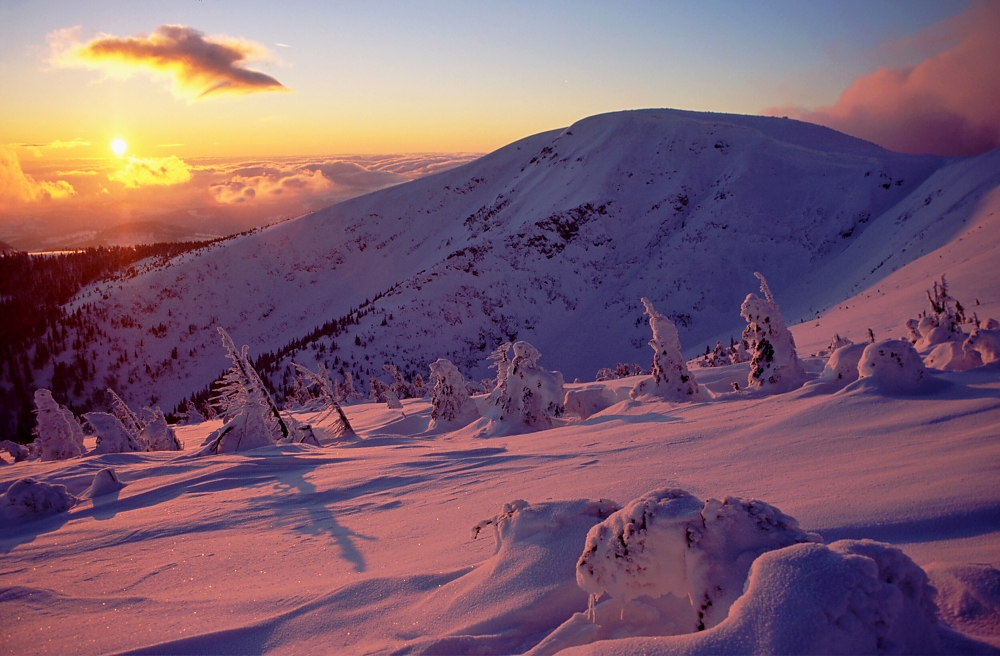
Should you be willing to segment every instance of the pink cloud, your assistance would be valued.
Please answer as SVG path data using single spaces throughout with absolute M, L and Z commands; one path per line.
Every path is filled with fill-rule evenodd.
M 946 32 L 954 45 L 908 69 L 881 68 L 856 80 L 832 106 L 810 110 L 789 106 L 767 109 L 765 114 L 786 115 L 826 126 L 878 144 L 891 150 L 908 153 L 930 153 L 949 156 L 975 155 L 1000 146 L 1000 2 L 977 4 L 962 14 L 934 27 L 936 33 Z

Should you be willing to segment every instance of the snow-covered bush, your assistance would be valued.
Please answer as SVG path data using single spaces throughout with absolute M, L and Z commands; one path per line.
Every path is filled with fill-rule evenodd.
M 386 403 L 388 399 L 387 392 L 389 391 L 390 387 L 380 380 L 374 377 L 370 377 L 369 386 L 369 401 L 372 403 Z
M 567 390 L 564 402 L 564 413 L 577 415 L 582 419 L 587 419 L 592 415 L 605 409 L 618 402 L 618 398 L 613 391 L 604 386 L 594 386 L 572 390 Z
M 118 417 L 113 414 L 100 412 L 90 412 L 82 416 L 90 424 L 97 436 L 97 442 L 94 454 L 140 452 L 147 451 L 146 445 L 140 442 L 122 423 Z
M 949 294 L 946 278 L 943 274 L 940 282 L 934 281 L 932 290 L 927 290 L 928 308 L 918 318 L 908 320 L 906 324 L 909 332 L 909 339 L 918 351 L 923 352 L 939 344 L 950 341 L 962 341 L 966 338 L 961 325 L 968 322 L 963 306 Z
M 393 377 L 393 383 L 390 388 L 398 400 L 410 398 L 414 398 L 413 386 L 406 381 L 402 374 L 396 366 L 391 364 L 386 364 L 382 368 Z
M 0 516 L 7 522 L 16 522 L 27 521 L 35 518 L 66 511 L 76 503 L 76 498 L 68 492 L 65 486 L 38 481 L 32 478 L 23 478 L 14 482 L 0 497 Z
M 787 328 L 774 298 L 763 275 L 755 271 L 755 276 L 760 280 L 763 299 L 752 293 L 747 296 L 741 307 L 741 314 L 748 324 L 743 333 L 743 338 L 747 343 L 752 356 L 750 373 L 748 377 L 748 387 L 770 389 L 777 392 L 787 391 L 801 385 L 806 378 L 805 373 L 798 361 L 793 336 Z
M 113 468 L 108 467 L 100 470 L 95 474 L 91 484 L 87 491 L 83 494 L 83 498 L 93 498 L 102 496 L 116 492 L 124 487 L 117 474 Z
M 35 391 L 34 395 L 37 423 L 34 433 L 36 437 L 31 446 L 32 455 L 44 461 L 61 460 L 79 456 L 85 452 L 83 431 L 79 423 L 71 411 L 57 403 L 48 389 L 40 388 Z
M 925 381 L 927 377 L 925 365 L 912 344 L 906 340 L 890 340 L 880 341 L 867 345 L 858 364 L 859 378 L 870 379 L 889 391 L 910 391 L 918 389 Z
M 700 367 L 704 368 L 724 366 L 750 361 L 751 357 L 747 350 L 746 344 L 742 340 L 738 342 L 731 337 L 729 347 L 723 346 L 722 341 L 717 341 L 715 348 L 711 350 L 707 347 L 705 354 L 696 360 L 695 364 Z
M 479 411 L 470 397 L 463 376 L 448 359 L 439 359 L 435 362 L 430 364 L 429 368 L 434 381 L 431 397 L 432 410 L 429 430 L 453 430 L 467 425 L 479 418 Z
M 530 343 L 520 341 L 513 344 L 513 358 L 509 361 L 497 358 L 496 363 L 498 371 L 497 386 L 488 398 L 488 409 L 484 416 L 490 421 L 485 434 L 498 435 L 548 429 L 553 426 L 553 419 L 563 414 L 564 380 L 561 373 L 543 369 L 536 364 L 541 355 Z
M 307 387 L 314 387 L 318 398 L 323 402 L 323 414 L 313 421 L 321 421 L 331 416 L 336 415 L 336 422 L 332 429 L 333 436 L 336 440 L 357 437 L 337 398 L 338 394 L 336 386 L 331 380 L 324 364 L 319 363 L 315 373 L 301 365 L 293 363 L 299 374 L 300 378 Z
M 248 346 L 244 345 L 241 350 L 237 350 L 231 338 L 221 326 L 217 328 L 228 356 L 233 364 L 223 377 L 215 402 L 225 421 L 223 426 L 209 435 L 199 454 L 235 452 L 268 446 L 295 437 L 248 358 Z
M 952 341 L 947 341 L 934 346 L 931 351 L 923 360 L 926 368 L 946 371 L 963 371 L 984 365 L 980 353 L 973 349 L 966 350 L 962 342 Z
M 1000 329 L 990 329 L 980 328 L 973 331 L 970 336 L 966 339 L 963 345 L 964 350 L 978 353 L 982 362 L 987 363 L 995 362 L 1000 360 Z
M 595 600 L 605 593 L 617 601 L 615 610 L 621 610 L 623 602 L 635 602 L 642 597 L 656 600 L 671 595 L 661 602 L 673 610 L 672 622 L 681 633 L 713 627 L 725 618 L 731 605 L 741 594 L 751 563 L 762 553 L 797 543 L 821 541 L 818 536 L 802 531 L 795 520 L 764 502 L 734 498 L 701 500 L 680 489 L 664 489 L 651 492 L 633 501 L 591 529 L 577 567 L 577 583 Z M 643 615 L 642 602 L 636 602 L 627 613 Z
M 838 382 L 845 385 L 858 379 L 859 375 L 858 365 L 868 344 L 855 344 L 849 342 L 833 350 L 819 378 L 820 382 Z
M 688 369 L 681 353 L 680 341 L 676 328 L 670 319 L 656 311 L 651 302 L 645 298 L 641 298 L 654 337 L 648 342 L 654 351 L 651 369 L 651 378 L 640 381 L 632 389 L 630 395 L 632 399 L 653 399 L 673 401 L 677 402 L 701 399 L 700 388 Z
M 643 373 L 642 368 L 636 362 L 631 365 L 623 363 L 617 363 L 614 369 L 606 368 L 599 369 L 594 380 L 599 382 L 620 379 L 628 377 L 642 375 Z
M 143 422 L 113 390 L 109 388 L 105 392 L 109 399 L 109 413 L 118 418 L 124 428 L 131 435 L 134 440 L 139 441 L 139 436 L 143 426 Z
M 148 451 L 178 451 L 183 450 L 183 446 L 177 436 L 174 428 L 167 424 L 165 416 L 160 408 L 156 407 L 152 411 L 152 416 L 144 425 L 139 434 L 139 443 L 145 445 Z
M 9 440 L 2 440 L 0 443 L 0 449 L 4 450 L 13 458 L 15 463 L 25 461 L 30 455 L 30 449 L 24 446 Z

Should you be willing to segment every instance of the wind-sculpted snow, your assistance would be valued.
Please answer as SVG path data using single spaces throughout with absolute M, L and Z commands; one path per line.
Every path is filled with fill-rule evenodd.
M 443 356 L 472 378 L 485 376 L 484 358 L 498 343 L 527 339 L 570 379 L 592 376 L 597 367 L 638 360 L 645 341 L 640 300 L 644 295 L 678 326 L 682 343 L 693 346 L 739 326 L 738 304 L 753 285 L 746 272 L 764 270 L 792 319 L 813 314 L 812 299 L 823 290 L 797 288 L 808 273 L 856 243 L 864 251 L 869 230 L 896 217 L 888 212 L 944 162 L 940 159 L 897 155 L 833 131 L 790 120 L 657 110 L 591 116 L 565 129 L 528 137 L 462 167 L 342 203 L 326 210 L 181 256 L 166 267 L 84 290 L 73 306 L 91 303 L 108 337 L 95 337 L 97 381 L 112 377 L 128 402 L 171 406 L 214 380 L 226 366 L 212 334 L 220 324 L 259 355 L 288 346 L 272 367 L 272 382 L 279 384 L 292 359 L 311 367 L 318 360 L 367 380 L 389 362 L 411 375 Z M 820 285 L 838 285 L 845 280 L 827 278 Z M 290 344 L 319 330 L 302 345 Z
M 16 522 L 24 522 L 41 517 L 66 511 L 76 502 L 76 498 L 67 492 L 66 486 L 36 480 L 32 478 L 23 478 L 12 483 L 0 497 L 0 516 L 7 527 Z

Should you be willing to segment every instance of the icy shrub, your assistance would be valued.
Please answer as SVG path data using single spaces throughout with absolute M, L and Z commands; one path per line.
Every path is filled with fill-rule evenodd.
M 670 319 L 656 311 L 648 299 L 641 298 L 654 337 L 648 342 L 654 351 L 651 369 L 651 378 L 641 381 L 634 386 L 630 393 L 631 399 L 658 399 L 679 402 L 701 399 L 701 393 L 697 383 L 688 370 L 681 352 L 680 342 L 676 328 Z
M 351 425 L 338 400 L 338 388 L 331 380 L 324 364 L 320 363 L 315 373 L 301 365 L 293 363 L 301 379 L 307 388 L 312 387 L 316 390 L 317 398 L 321 400 L 323 414 L 312 421 L 317 422 L 336 415 L 336 422 L 332 430 L 334 439 L 344 439 L 356 437 L 356 434 Z M 349 373 L 346 379 L 350 380 Z
M 795 520 L 764 502 L 734 498 L 701 500 L 680 489 L 665 489 L 651 492 L 631 502 L 589 531 L 583 552 L 577 564 L 577 583 L 595 599 L 607 592 L 624 614 L 661 615 L 657 609 L 671 609 L 665 623 L 673 626 L 677 634 L 713 627 L 725 618 L 731 605 L 741 594 L 751 564 L 761 553 L 797 543 L 819 541 L 819 537 L 802 531 Z M 636 602 L 625 611 L 622 602 Z
M 139 436 L 143 426 L 143 422 L 113 390 L 108 388 L 105 393 L 110 398 L 109 407 L 109 413 L 117 417 L 121 424 L 134 440 L 139 441 Z
M 462 375 L 448 359 L 439 359 L 435 362 L 430 364 L 429 368 L 434 381 L 431 397 L 432 410 L 429 430 L 453 430 L 467 425 L 479 418 L 479 412 L 468 393 L 466 384 Z
M 144 444 L 139 443 L 136 437 L 132 435 L 115 415 L 109 413 L 91 412 L 83 415 L 84 419 L 89 423 L 97 435 L 97 442 L 94 454 L 137 452 L 143 452 L 147 450 Z
M 124 484 L 120 481 L 114 469 L 109 467 L 101 470 L 96 473 L 90 486 L 87 491 L 83 494 L 83 498 L 93 498 L 114 493 L 123 488 Z
M 392 386 L 390 386 L 392 391 L 398 400 L 406 399 L 415 397 L 413 386 L 406 381 L 402 374 L 396 366 L 391 364 L 386 364 L 382 368 L 391 375 L 394 381 Z
M 44 461 L 61 460 L 84 454 L 84 435 L 79 423 L 70 410 L 56 402 L 48 389 L 41 388 L 35 391 L 34 400 L 36 407 L 37 426 L 34 431 L 36 437 L 31 446 L 32 454 Z
M 855 344 L 848 342 L 847 344 L 839 347 L 833 351 L 819 378 L 820 382 L 840 382 L 845 385 L 858 379 L 859 375 L 858 365 L 868 344 Z
M 710 350 L 706 346 L 706 353 L 695 361 L 696 365 L 703 368 L 725 366 L 748 361 L 752 359 L 747 350 L 745 342 L 741 341 L 737 342 L 731 336 L 729 346 L 725 348 L 719 340 L 714 349 Z
M 390 387 L 380 380 L 374 377 L 370 377 L 369 388 L 369 401 L 372 403 L 386 403 L 388 400 L 388 392 L 390 391 Z
M 927 373 L 923 362 L 912 344 L 905 340 L 890 340 L 876 342 L 867 345 L 858 364 L 859 378 L 872 380 L 888 390 L 905 391 L 917 389 L 924 383 Z
M 983 363 L 990 363 L 1000 360 L 1000 329 L 985 329 L 981 328 L 973 331 L 971 335 L 966 339 L 963 345 L 964 350 L 978 353 Z
M 962 341 L 966 338 L 960 325 L 967 322 L 962 304 L 949 295 L 946 278 L 943 274 L 940 282 L 934 281 L 932 290 L 927 290 L 929 307 L 916 319 L 910 319 L 907 323 L 911 341 L 918 351 L 925 351 L 939 344 L 950 341 Z
M 787 328 L 772 294 L 763 275 L 755 271 L 755 276 L 760 280 L 763 299 L 752 293 L 747 296 L 741 307 L 741 314 L 748 323 L 742 337 L 747 343 L 752 355 L 748 386 L 752 388 L 768 388 L 778 392 L 793 389 L 805 381 L 805 374 L 798 361 L 793 337 Z
M 978 351 L 965 349 L 963 343 L 955 341 L 947 341 L 934 346 L 930 353 L 923 360 L 926 367 L 944 371 L 963 371 L 984 365 Z
M 76 503 L 76 498 L 67 492 L 66 486 L 46 483 L 30 478 L 23 478 L 14 482 L 0 498 L 0 516 L 7 522 L 26 521 L 34 518 L 66 511 Z
M 217 328 L 228 356 L 233 364 L 223 377 L 215 402 L 226 423 L 208 436 L 199 454 L 235 452 L 268 446 L 294 437 L 248 357 L 248 346 L 244 345 L 241 350 L 237 350 L 232 340 L 222 327 Z
M 159 407 L 152 409 L 152 416 L 144 425 L 139 434 L 139 443 L 144 444 L 149 451 L 181 451 L 183 447 L 175 432 L 173 427 L 167 424 L 165 417 Z
M 513 344 L 513 359 L 506 361 L 506 348 L 504 352 L 504 359 L 495 360 L 498 371 L 497 386 L 490 395 L 488 409 L 485 416 L 490 422 L 485 432 L 495 435 L 547 429 L 553 425 L 553 418 L 563 414 L 564 382 L 562 373 L 545 370 L 536 364 L 541 355 L 530 343 L 520 341 Z

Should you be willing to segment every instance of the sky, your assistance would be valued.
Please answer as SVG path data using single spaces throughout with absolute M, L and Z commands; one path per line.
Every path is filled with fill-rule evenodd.
M 194 212 L 202 220 L 232 215 L 234 225 L 297 214 L 350 195 L 463 161 L 534 133 L 565 126 L 594 113 L 649 107 L 789 116 L 822 123 L 900 151 L 968 156 L 1000 145 L 1000 8 L 1000 3 L 939 0 L 828 3 L 707 1 L 703 2 L 228 2 L 223 0 L 124 2 L 0 0 L 0 239 L 52 232 L 53 217 L 71 207 L 81 229 Z M 380 175 L 380 165 L 406 153 L 412 172 L 392 179 Z M 331 163 L 353 177 L 346 184 L 334 175 Z M 413 163 L 417 155 L 431 154 L 427 170 Z M 127 145 L 119 157 L 109 148 L 115 138 Z

